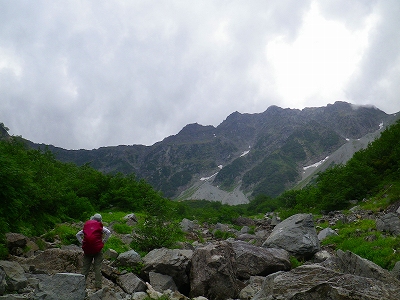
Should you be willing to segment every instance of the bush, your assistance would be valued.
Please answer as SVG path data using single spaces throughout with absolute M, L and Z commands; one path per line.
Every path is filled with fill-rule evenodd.
M 112 235 L 105 244 L 103 250 L 104 251 L 108 250 L 109 249 L 115 250 L 118 253 L 122 253 L 130 250 L 128 246 L 120 239 L 117 237 Z
M 180 227 L 180 224 L 176 221 L 166 221 L 157 217 L 153 216 L 147 216 L 136 225 L 133 240 L 131 247 L 139 251 L 148 252 L 154 249 L 163 247 L 170 248 L 174 246 L 178 241 L 182 241 L 184 235 Z
M 121 234 L 130 234 L 132 231 L 132 227 L 126 224 L 117 223 L 113 225 L 113 229 L 116 233 Z

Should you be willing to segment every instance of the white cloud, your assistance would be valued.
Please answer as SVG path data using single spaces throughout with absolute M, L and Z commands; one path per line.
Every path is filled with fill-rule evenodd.
M 0 2 L 0 121 L 10 128 L 10 133 L 20 135 L 33 141 L 57 145 L 66 148 L 87 148 L 123 144 L 151 144 L 179 131 L 185 124 L 197 122 L 204 125 L 217 125 L 232 112 L 261 112 L 271 105 L 295 108 L 307 106 L 322 106 L 340 99 L 356 104 L 372 104 L 388 112 L 400 111 L 399 91 L 400 76 L 398 19 L 400 3 L 394 0 L 381 1 L 299 1 L 295 0 L 267 1 L 117 1 L 100 2 L 91 0 L 60 2 L 14 0 Z

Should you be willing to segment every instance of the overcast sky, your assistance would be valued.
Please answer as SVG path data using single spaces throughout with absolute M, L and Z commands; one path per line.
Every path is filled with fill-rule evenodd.
M 68 149 L 91 149 L 103 146 L 142 144 L 151 145 L 170 135 L 176 134 L 188 123 L 218 126 L 231 112 L 260 113 L 272 105 L 289 108 L 324 106 L 339 100 L 361 105 L 374 105 L 387 113 L 400 112 L 400 0 L 323 0 L 319 1 L 295 0 L 254 0 L 232 1 L 223 0 L 139 1 L 96 0 L 42 1 L 0 0 L 0 120 L 10 129 L 9 134 L 22 136 L 34 142 L 50 144 Z

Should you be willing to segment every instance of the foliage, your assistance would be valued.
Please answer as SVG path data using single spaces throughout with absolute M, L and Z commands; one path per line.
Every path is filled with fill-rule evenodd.
M 116 206 L 119 210 L 140 212 L 145 211 L 150 199 L 157 199 L 162 197 L 144 180 L 137 180 L 134 175 L 110 174 L 104 174 L 94 169 L 87 164 L 79 167 L 73 164 L 57 161 L 52 153 L 46 149 L 42 150 L 29 149 L 19 138 L 13 138 L 9 141 L 0 141 L 0 196 L 2 203 L 0 210 L 0 235 L 10 231 L 23 233 L 29 236 L 41 234 L 58 224 L 67 221 L 88 219 L 95 211 L 106 210 Z
M 290 260 L 291 266 L 292 269 L 300 266 L 303 265 L 304 262 L 303 261 L 299 261 L 296 257 L 292 256 L 290 256 Z
M 322 245 L 333 245 L 338 249 L 345 251 L 348 250 L 360 256 L 373 262 L 386 269 L 392 269 L 395 263 L 400 260 L 400 237 L 386 236 L 376 230 L 376 225 L 374 220 L 360 220 L 355 223 L 339 223 L 331 228 L 338 230 L 339 234 L 340 235 L 330 236 L 322 241 Z
M 169 248 L 174 247 L 177 242 L 183 239 L 183 233 L 178 222 L 176 221 L 167 221 L 155 216 L 148 215 L 135 226 L 135 231 L 131 245 L 133 249 L 143 252 L 148 252 L 154 249 L 164 247 Z
M 57 239 L 60 241 L 62 245 L 67 245 L 74 244 L 78 245 L 79 242 L 77 241 L 76 234 L 78 231 L 76 228 L 66 224 L 59 224 L 52 230 L 48 232 L 44 235 L 44 239 L 49 242 L 53 242 Z
M 115 223 L 117 224 L 113 224 L 113 229 L 116 233 L 121 234 L 130 234 L 132 231 L 132 227 L 124 223 Z
M 105 244 L 103 250 L 104 251 L 111 249 L 115 250 L 117 253 L 121 253 L 125 252 L 129 250 L 129 247 L 120 239 L 116 236 L 115 235 L 111 235 L 107 242 Z

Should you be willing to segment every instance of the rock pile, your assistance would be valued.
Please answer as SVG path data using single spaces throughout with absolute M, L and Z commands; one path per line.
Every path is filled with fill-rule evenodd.
M 243 299 L 265 300 L 282 299 L 330 299 L 334 300 L 353 299 L 400 299 L 400 282 L 398 278 L 400 271 L 400 263 L 390 272 L 381 268 L 375 264 L 352 253 L 340 251 L 333 252 L 320 248 L 320 240 L 331 234 L 338 234 L 332 230 L 327 230 L 322 234 L 318 234 L 311 215 L 307 214 L 297 214 L 279 223 L 275 218 L 276 226 L 271 225 L 271 219 L 256 221 L 243 218 L 239 220 L 243 230 L 235 230 L 228 226 L 221 224 L 217 226 L 218 230 L 230 231 L 236 237 L 223 240 L 212 238 L 215 227 L 202 227 L 189 220 L 183 220 L 182 227 L 189 233 L 195 230 L 202 233 L 204 243 L 183 244 L 181 249 L 155 249 L 142 258 L 133 250 L 118 254 L 109 250 L 106 256 L 114 259 L 105 260 L 102 267 L 103 281 L 103 289 L 97 291 L 93 289 L 92 272 L 87 281 L 80 273 L 82 265 L 82 250 L 74 245 L 58 248 L 48 244 L 48 249 L 40 251 L 33 241 L 22 235 L 13 233 L 7 234 L 8 246 L 11 254 L 8 261 L 0 261 L 0 299 L 127 299 L 156 299 L 163 296 L 167 299 L 185 300 L 192 299 Z M 382 231 L 396 233 L 397 226 L 391 226 L 399 220 L 398 214 L 379 216 Z M 291 256 L 306 261 L 301 267 L 291 268 Z M 343 217 L 339 213 L 323 217 L 324 221 L 332 222 Z M 256 226 L 255 233 L 250 233 L 249 226 Z M 29 243 L 31 251 L 24 251 Z M 386 220 L 391 220 L 389 225 L 385 226 Z

